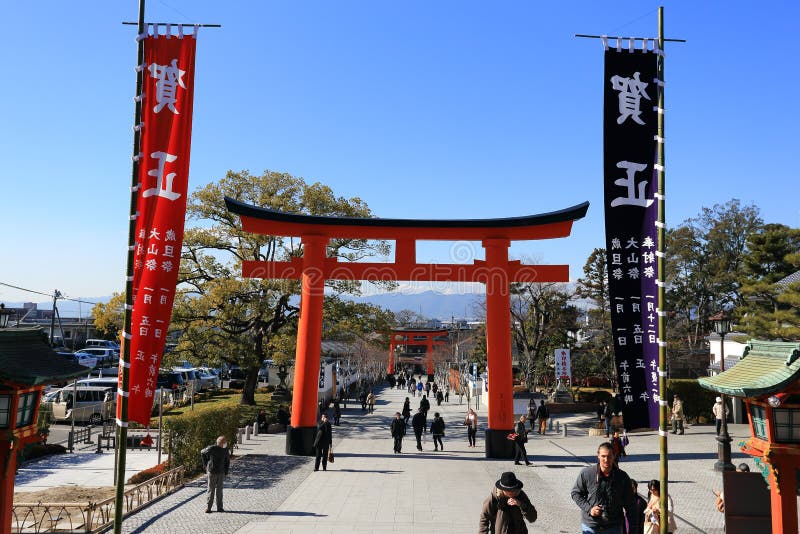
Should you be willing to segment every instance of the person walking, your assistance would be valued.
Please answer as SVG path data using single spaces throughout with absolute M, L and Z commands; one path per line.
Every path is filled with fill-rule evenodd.
M 536 411 L 536 417 L 538 421 L 538 433 L 542 435 L 546 434 L 547 421 L 549 417 L 549 410 L 545 404 L 544 400 L 540 400 L 540 404 Z
M 612 405 L 611 401 L 607 401 L 604 406 L 605 430 L 606 434 L 605 437 L 608 438 L 610 437 L 611 429 L 611 424 L 613 413 Z
M 535 522 L 537 518 L 537 511 L 526 494 L 522 491 L 523 483 L 517 479 L 513 472 L 504 472 L 496 483 L 490 495 L 483 503 L 479 521 L 479 534 L 524 534 L 528 532 L 525 520 L 531 523 Z
M 430 409 L 430 403 L 427 397 L 427 395 L 423 395 L 421 400 L 420 401 L 419 408 L 422 409 L 425 414 L 426 418 L 427 417 L 427 413 Z
M 678 429 L 680 435 L 684 435 L 684 409 L 682 401 L 676 393 L 673 398 L 672 415 L 672 429 L 671 433 L 674 434 L 678 433 Z
M 412 427 L 416 438 L 417 444 L 417 450 L 422 452 L 422 448 L 421 437 L 426 425 L 426 417 L 422 409 L 423 408 L 419 408 L 417 413 L 413 416 L 412 421 Z
M 401 411 L 402 416 L 404 420 L 405 425 L 407 425 L 409 420 L 411 416 L 410 402 L 409 397 L 406 397 Z
M 527 418 L 530 424 L 531 431 L 536 430 L 534 426 L 536 419 L 537 408 L 535 399 L 531 398 L 529 401 L 528 409 Z
M 469 409 L 464 421 L 464 423 L 467 427 L 468 447 L 474 447 L 477 445 L 475 444 L 478 425 L 478 418 L 476 414 L 473 409 Z
M 401 412 L 396 412 L 393 420 L 390 426 L 391 435 L 394 439 L 394 454 L 401 454 L 402 444 L 402 439 L 405 434 L 406 425 L 404 421 L 401 417 Z
M 207 504 L 205 513 L 212 513 L 212 507 L 216 496 L 217 512 L 224 512 L 223 499 L 223 486 L 224 478 L 228 475 L 230 463 L 230 456 L 227 447 L 227 438 L 224 436 L 219 436 L 216 440 L 216 444 L 204 448 L 201 452 L 202 461 L 208 478 L 207 493 Z
M 422 396 L 422 392 L 424 387 L 422 383 L 421 378 L 417 382 L 416 388 L 416 392 L 421 396 Z
M 515 456 L 514 461 L 515 465 L 521 465 L 519 460 L 524 460 L 526 466 L 530 466 L 532 462 L 529 462 L 525 445 L 528 440 L 527 431 L 525 424 L 526 417 L 523 414 L 515 425 L 514 432 L 517 435 L 514 437 L 515 449 Z
M 444 399 L 444 396 L 441 390 L 440 390 L 436 392 L 436 398 L 437 406 L 440 406 Z
M 375 400 L 375 396 L 373 391 L 370 391 L 368 395 L 367 394 L 367 399 L 368 413 L 374 413 Z
M 438 451 L 440 448 L 443 452 L 443 443 L 442 438 L 445 434 L 445 423 L 438 412 L 434 412 L 434 418 L 430 426 L 430 431 L 433 437 L 435 451 Z
M 626 456 L 625 445 L 623 438 L 620 437 L 619 432 L 615 430 L 612 437 L 610 443 L 611 443 L 616 463 L 621 462 L 621 458 Z
M 321 463 L 323 471 L 326 471 L 329 451 L 330 447 L 332 444 L 332 427 L 325 414 L 320 417 L 320 422 L 317 426 L 316 433 L 313 443 L 316 453 L 315 464 L 314 471 L 318 471 Z
M 578 476 L 571 492 L 572 498 L 581 511 L 582 534 L 621 534 L 626 516 L 632 529 L 638 528 L 639 520 L 636 515 L 635 501 L 630 478 L 627 474 L 616 466 L 613 449 L 610 443 L 604 442 L 598 448 L 597 453 L 598 463 L 582 469 Z
M 444 397 L 444 401 L 449 404 L 450 387 L 451 386 L 447 385 L 445 391 Z
M 626 512 L 625 529 L 625 534 L 643 534 L 645 511 L 647 507 L 647 500 L 638 493 L 638 484 L 636 480 L 630 479 L 635 501 L 635 510 L 634 514 L 636 519 L 635 521 L 630 520 Z M 638 524 L 636 528 L 631 525 L 634 523 Z
M 719 436 L 720 434 L 723 421 L 727 416 L 726 409 L 721 397 L 716 397 L 716 401 L 712 409 L 716 422 L 716 435 Z
M 338 426 L 340 425 L 341 411 L 341 407 L 339 398 L 335 398 L 333 402 L 334 425 Z
M 660 527 L 661 520 L 660 513 L 660 480 L 653 479 L 648 483 L 649 497 L 645 513 L 645 521 L 643 530 L 643 534 L 657 534 L 661 532 Z M 667 495 L 667 532 L 672 533 L 676 531 L 677 526 L 674 518 L 673 507 L 673 503 L 671 496 Z
M 599 404 L 598 404 L 596 412 L 597 414 L 598 421 L 602 421 L 603 419 L 604 414 L 605 410 L 605 402 L 601 400 Z
M 431 389 L 431 382 L 427 380 L 424 387 L 426 396 L 430 395 Z

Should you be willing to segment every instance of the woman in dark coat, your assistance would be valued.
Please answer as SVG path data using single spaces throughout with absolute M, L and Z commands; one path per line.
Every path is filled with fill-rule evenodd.
M 406 397 L 401 412 L 403 418 L 406 426 L 407 426 L 409 420 L 411 416 L 410 401 L 408 397 Z
M 443 451 L 443 445 L 442 438 L 445 433 L 445 423 L 438 412 L 434 413 L 434 418 L 430 426 L 430 431 L 432 435 L 436 452 L 440 449 Z
M 528 460 L 525 444 L 527 441 L 527 430 L 525 424 L 525 417 L 523 414 L 515 425 L 514 431 L 517 435 L 514 440 L 515 446 L 515 456 L 514 461 L 515 465 L 520 465 L 520 460 L 524 460 L 526 466 L 532 465 Z
M 316 455 L 314 471 L 318 471 L 321 461 L 323 470 L 326 471 L 329 450 L 332 443 L 332 427 L 325 414 L 323 413 L 321 417 L 320 422 L 317 426 L 316 433 L 313 444 L 316 450 Z

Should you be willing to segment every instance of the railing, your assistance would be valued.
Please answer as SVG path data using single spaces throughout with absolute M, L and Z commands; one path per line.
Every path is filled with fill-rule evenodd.
M 102 531 L 113 523 L 116 499 L 114 497 L 95 503 L 14 503 L 12 510 L 12 533 L 57 533 L 76 532 L 93 533 Z M 123 495 L 123 516 L 127 516 L 145 505 L 182 487 L 184 480 L 184 467 L 180 466 L 126 490 Z

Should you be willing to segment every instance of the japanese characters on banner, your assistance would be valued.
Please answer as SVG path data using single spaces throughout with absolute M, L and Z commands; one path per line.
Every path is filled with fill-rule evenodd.
M 149 424 L 161 359 L 171 316 L 181 254 L 187 196 L 191 136 L 196 35 L 177 36 L 149 35 L 144 38 L 145 56 L 139 153 L 139 187 L 134 252 L 133 305 L 130 338 L 130 369 L 128 415 L 129 420 Z M 122 402 L 117 402 L 118 419 Z
M 619 391 L 623 407 L 625 428 L 655 428 L 658 424 L 658 383 L 657 244 L 657 204 L 655 194 L 657 190 L 656 153 L 658 85 L 656 52 L 638 49 L 609 49 L 605 53 L 604 102 L 604 197 L 607 261 L 612 332 Z
M 556 380 L 562 380 L 571 381 L 571 368 L 570 349 L 555 349 L 555 376 Z

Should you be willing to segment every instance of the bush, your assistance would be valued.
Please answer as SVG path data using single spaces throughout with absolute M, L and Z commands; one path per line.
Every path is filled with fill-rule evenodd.
M 194 411 L 186 411 L 179 417 L 172 417 L 165 421 L 165 428 L 168 438 L 168 449 L 171 453 L 170 461 L 172 466 L 184 465 L 189 475 L 201 472 L 203 468 L 200 451 L 207 446 L 215 443 L 217 437 L 221 435 L 226 436 L 230 447 L 235 446 L 241 412 L 241 408 L 238 404 L 217 403 L 206 406 L 197 406 Z
M 132 476 L 125 484 L 139 484 L 164 473 L 164 472 L 168 470 L 167 466 L 167 462 L 162 462 L 162 463 L 150 468 L 144 470 Z

